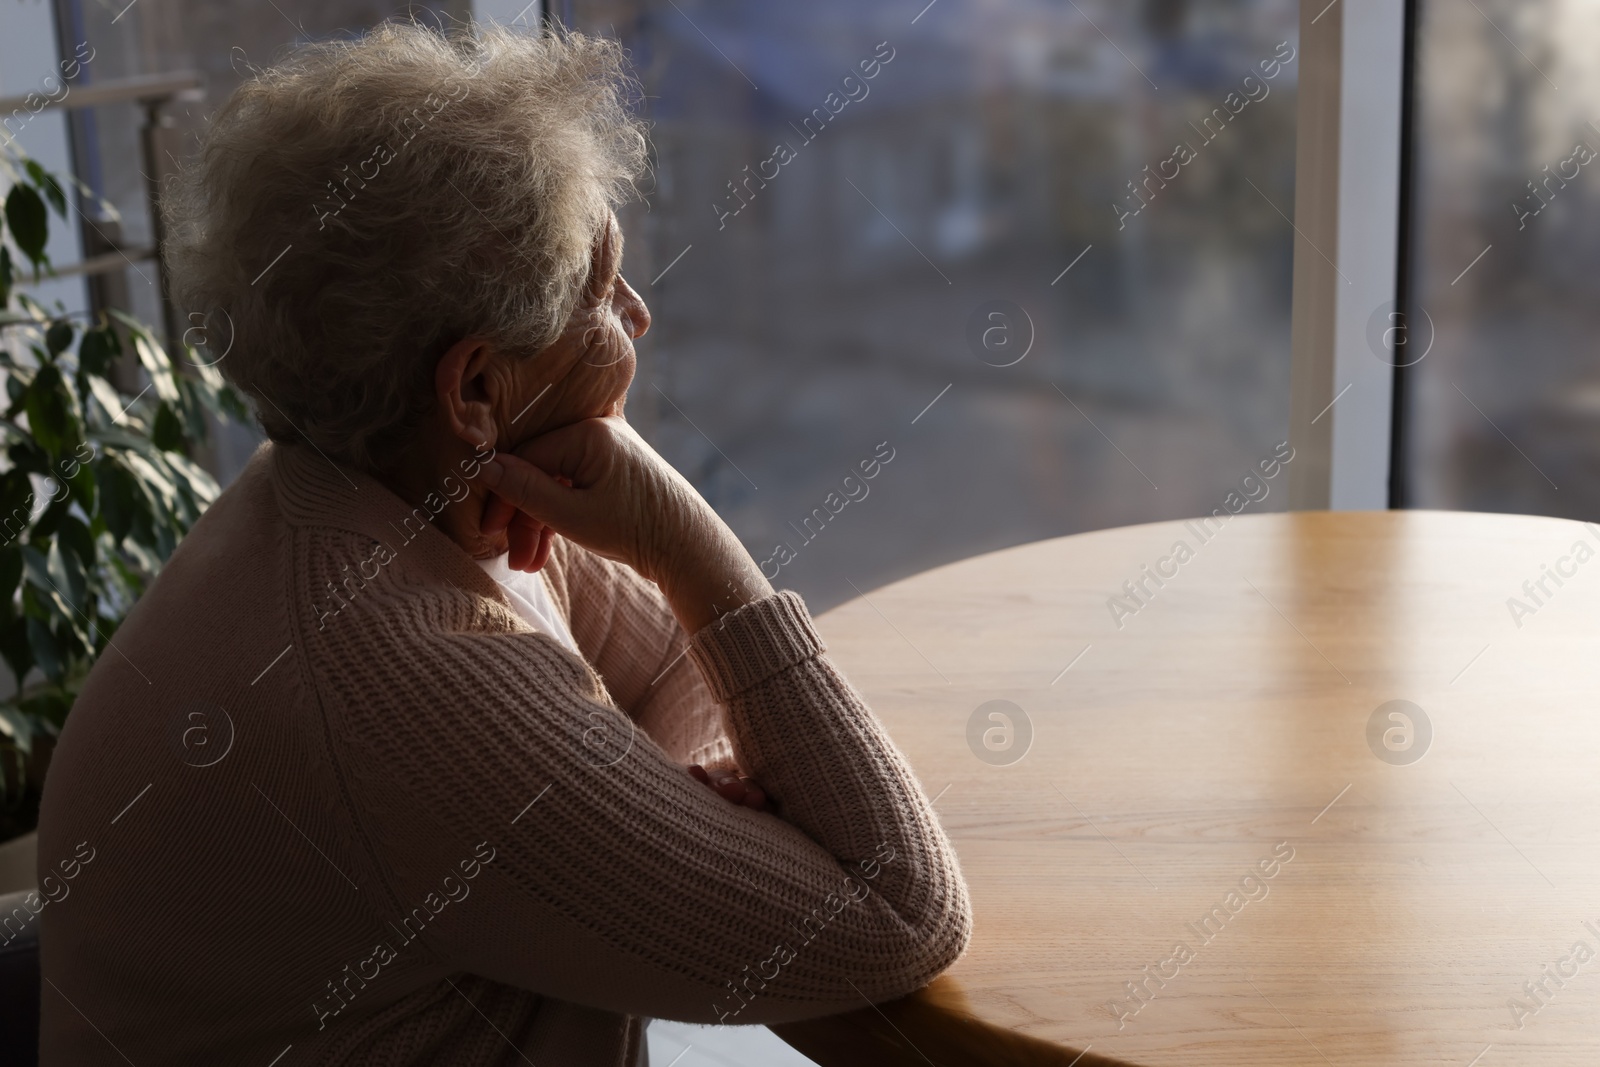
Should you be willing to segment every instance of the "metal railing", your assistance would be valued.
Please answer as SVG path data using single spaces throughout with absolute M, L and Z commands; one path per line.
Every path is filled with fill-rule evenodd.
M 170 346 L 180 335 L 162 253 L 164 236 L 160 204 L 161 165 L 157 142 L 160 131 L 171 124 L 162 109 L 175 100 L 190 101 L 202 99 L 200 73 L 186 71 L 163 74 L 136 76 L 80 86 L 69 84 L 69 91 L 56 100 L 33 93 L 20 97 L 0 97 L 0 115 L 23 111 L 33 114 L 52 109 L 71 111 L 129 102 L 139 104 L 145 119 L 140 131 L 142 174 L 145 180 L 147 206 L 151 221 L 151 246 L 125 246 L 107 235 L 81 212 L 83 248 L 95 251 L 78 263 L 56 268 L 53 273 L 59 277 L 82 275 L 90 277 L 114 273 L 137 262 L 153 260 L 157 263 L 160 302 L 167 341 Z

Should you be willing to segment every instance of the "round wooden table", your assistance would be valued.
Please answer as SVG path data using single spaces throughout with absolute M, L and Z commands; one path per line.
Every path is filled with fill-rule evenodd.
M 832 655 L 908 754 L 955 844 L 971 889 L 977 927 L 970 953 L 928 990 L 888 1006 L 777 1030 L 821 1063 L 1245 1065 L 1600 1065 L 1600 528 L 1563 519 L 1432 512 L 1306 513 L 1236 517 L 1215 529 L 1181 521 L 1081 534 L 965 560 L 868 593 L 818 620 Z

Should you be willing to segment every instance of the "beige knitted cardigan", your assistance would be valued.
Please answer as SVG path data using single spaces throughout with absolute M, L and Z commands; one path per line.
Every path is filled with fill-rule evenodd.
M 686 639 L 656 588 L 627 569 L 560 541 L 544 574 L 583 654 L 581 659 L 527 625 L 468 555 L 379 483 L 301 446 L 266 445 L 193 530 L 100 657 L 67 723 L 48 774 L 39 831 L 43 1067 L 110 1065 L 630 1065 L 642 1062 L 644 1019 L 766 1024 L 850 1010 L 915 990 L 959 957 L 970 937 L 970 907 L 954 855 L 915 777 L 861 699 L 828 660 L 800 597 L 784 592 L 753 603 Z M 781 817 L 733 806 L 690 777 L 683 764 L 734 759 L 780 802 Z

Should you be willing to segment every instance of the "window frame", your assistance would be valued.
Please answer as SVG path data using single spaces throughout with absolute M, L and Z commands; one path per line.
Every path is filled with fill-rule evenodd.
M 1295 240 L 1291 343 L 1291 438 L 1297 457 L 1290 481 L 1290 509 L 1373 510 L 1404 505 L 1405 356 L 1395 357 L 1395 340 L 1405 343 L 1408 322 L 1409 219 L 1416 0 L 1301 0 L 1301 70 L 1297 122 Z

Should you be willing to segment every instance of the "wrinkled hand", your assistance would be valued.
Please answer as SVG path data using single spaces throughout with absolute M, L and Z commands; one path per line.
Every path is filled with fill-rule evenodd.
M 691 775 L 698 781 L 710 787 L 729 802 L 761 811 L 773 812 L 773 806 L 760 786 L 752 779 L 733 770 L 719 769 L 709 771 L 697 764 L 688 768 Z
M 619 416 L 586 419 L 541 435 L 483 465 L 482 476 L 498 500 L 487 508 L 482 527 L 491 533 L 506 528 L 512 545 L 510 566 L 535 570 L 547 558 L 552 531 L 599 555 L 626 564 L 660 587 L 685 631 L 692 634 L 724 612 L 773 593 L 769 584 L 742 545 L 701 496 Z
M 620 417 L 601 417 L 570 424 L 526 441 L 513 454 L 501 453 L 483 467 L 482 475 L 502 504 L 484 521 L 496 526 L 509 509 L 521 515 L 511 528 L 540 526 L 556 531 L 600 555 L 626 564 L 653 580 L 664 574 L 705 520 L 703 499 Z
M 497 494 L 490 493 L 481 522 L 479 531 L 488 536 L 504 531 L 508 540 L 507 565 L 509 569 L 531 573 L 538 573 L 547 563 L 551 550 L 554 530 L 528 513 L 520 510 Z M 557 477 L 556 481 L 565 486 L 571 486 L 570 478 Z

